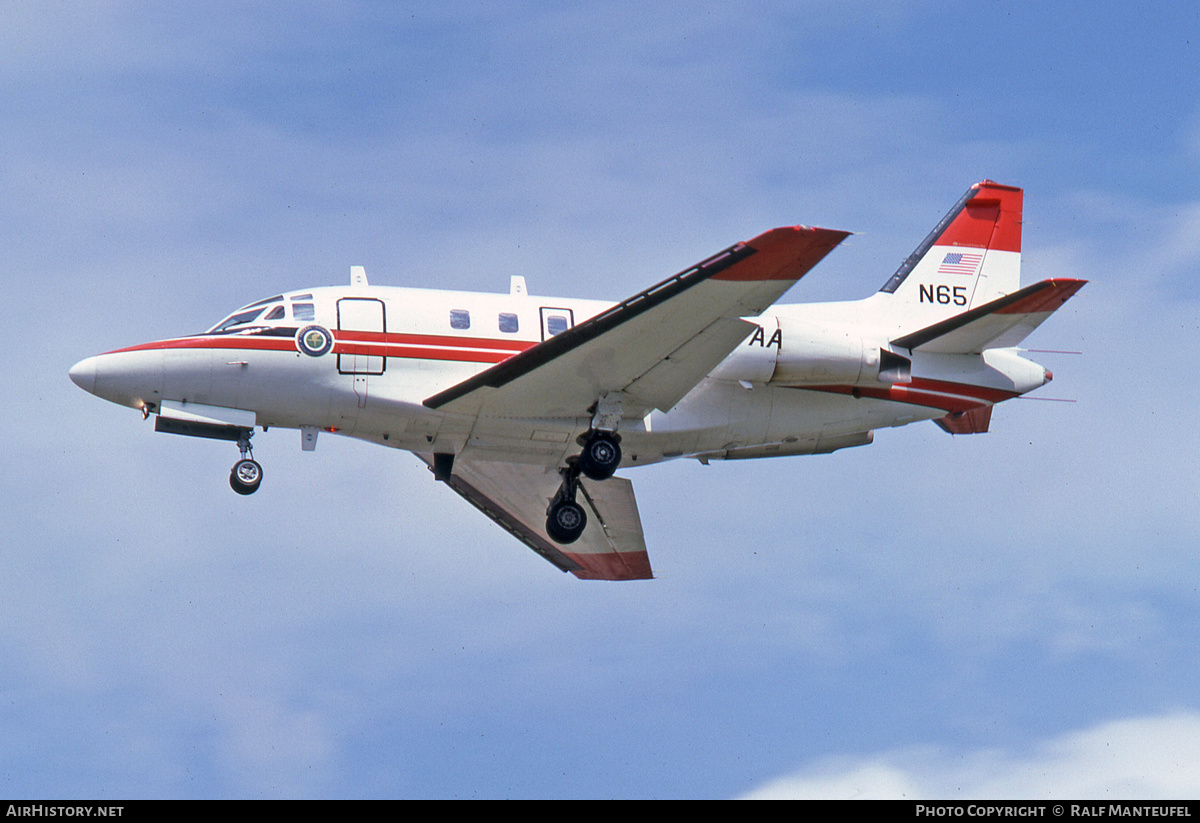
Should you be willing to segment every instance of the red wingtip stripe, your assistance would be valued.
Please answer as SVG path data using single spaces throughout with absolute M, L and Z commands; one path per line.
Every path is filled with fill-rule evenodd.
M 1052 279 L 1044 281 L 1044 287 L 1013 303 L 998 310 L 997 314 L 1049 313 L 1058 309 L 1071 297 L 1085 285 L 1088 281 L 1076 279 Z
M 810 270 L 847 236 L 849 232 L 800 226 L 772 229 L 745 243 L 756 252 L 714 276 L 713 280 L 739 281 L 797 280 Z
M 583 568 L 572 571 L 579 579 L 616 580 L 651 579 L 653 576 L 647 552 L 570 553 L 562 552 Z

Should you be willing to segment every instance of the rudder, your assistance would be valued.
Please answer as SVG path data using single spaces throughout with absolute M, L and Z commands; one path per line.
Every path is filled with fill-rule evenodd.
M 972 186 L 879 291 L 889 295 L 889 313 L 910 328 L 928 325 L 1017 291 L 1020 287 L 1020 264 L 1023 193 L 1020 188 L 984 181 Z

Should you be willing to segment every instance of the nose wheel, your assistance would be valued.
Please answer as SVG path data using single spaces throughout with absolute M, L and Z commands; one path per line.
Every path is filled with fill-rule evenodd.
M 238 461 L 231 470 L 229 481 L 232 489 L 239 494 L 248 495 L 257 491 L 262 479 L 262 467 L 257 461 L 247 458 Z
M 237 493 L 243 495 L 253 494 L 258 489 L 263 477 L 263 471 L 261 465 L 253 459 L 250 438 L 252 434 L 252 430 L 245 430 L 238 441 L 238 446 L 241 453 L 241 457 L 231 470 L 229 480 L 231 488 Z

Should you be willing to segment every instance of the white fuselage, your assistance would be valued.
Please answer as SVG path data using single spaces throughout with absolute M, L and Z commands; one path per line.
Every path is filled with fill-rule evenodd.
M 241 310 L 208 333 L 130 347 L 83 360 L 70 373 L 77 384 L 107 400 L 166 416 L 204 419 L 227 425 L 333 432 L 423 454 L 446 452 L 473 459 L 562 465 L 580 449 L 577 440 L 593 423 L 588 409 L 573 418 L 474 417 L 426 408 L 424 400 L 611 307 L 600 301 L 358 285 L 293 292 Z M 911 374 L 889 374 L 881 363 L 894 330 L 880 325 L 869 299 L 857 302 L 777 306 L 750 320 L 756 327 L 729 356 L 674 407 L 620 422 L 624 468 L 681 456 L 714 459 L 817 453 L 870 442 L 873 429 L 933 419 L 1017 396 L 1045 384 L 1047 372 L 1010 349 L 991 349 L 981 354 L 902 353 L 911 361 Z M 315 325 L 330 337 L 328 350 L 302 345 L 296 335 Z

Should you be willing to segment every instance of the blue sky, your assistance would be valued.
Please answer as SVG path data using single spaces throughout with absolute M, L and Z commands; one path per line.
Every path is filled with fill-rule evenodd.
M 656 6 L 628 3 L 277 4 L 8 3 L 0 36 L 0 254 L 10 295 L 1 309 L 14 355 L 5 359 L 0 664 L 0 792 L 37 797 L 297 797 L 1200 796 L 1200 610 L 1193 362 L 1200 316 L 1200 14 L 1192 4 L 888 3 L 863 1 Z M 218 443 L 157 435 L 135 414 L 78 391 L 65 372 L 88 354 L 207 327 L 238 305 L 288 289 L 342 283 L 359 263 L 375 283 L 504 291 L 510 274 L 524 274 L 533 293 L 621 299 L 732 243 L 778 225 L 815 224 L 857 233 L 787 296 L 794 301 L 863 298 L 877 289 L 969 184 L 986 177 L 1025 187 L 1024 278 L 1081 277 L 1092 282 L 1027 343 L 1083 355 L 1040 355 L 1057 379 L 1037 396 L 998 407 L 988 435 L 952 438 L 929 423 L 879 432 L 873 445 L 822 457 L 705 466 L 679 462 L 632 472 L 658 580 L 623 585 L 586 583 L 560 574 L 436 484 L 414 458 L 331 437 L 303 454 L 295 432 L 272 431 L 255 439 L 267 480 L 252 499 L 231 494 L 225 478 L 236 453 Z

